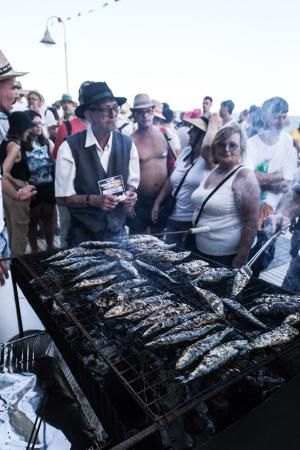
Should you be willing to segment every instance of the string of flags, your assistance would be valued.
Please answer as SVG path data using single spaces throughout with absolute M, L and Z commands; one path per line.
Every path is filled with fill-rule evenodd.
M 90 9 L 86 11 L 80 11 L 78 12 L 73 16 L 66 17 L 65 19 L 59 18 L 60 17 L 57 18 L 58 22 L 68 21 L 73 19 L 77 17 L 85 16 L 85 15 L 93 13 L 98 11 L 98 8 L 94 8 L 96 9 Z M 108 0 L 104 2 L 103 2 L 101 6 L 102 7 L 106 7 L 113 3 L 119 2 L 121 0 Z

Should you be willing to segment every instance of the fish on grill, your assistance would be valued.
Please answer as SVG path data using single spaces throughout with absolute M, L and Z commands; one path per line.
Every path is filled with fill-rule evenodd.
M 247 340 L 234 340 L 217 346 L 207 353 L 203 358 L 199 365 L 186 377 L 182 376 L 176 377 L 176 379 L 184 383 L 187 383 L 195 379 L 209 374 L 215 371 L 237 357 L 239 354 L 244 353 L 249 350 L 249 345 Z
M 77 263 L 76 261 L 72 260 L 72 264 L 68 264 L 68 265 L 62 268 L 64 272 L 72 272 L 76 271 L 81 270 L 88 267 L 102 264 L 107 262 L 103 259 L 90 257 L 92 258 L 77 259 Z
M 300 297 L 299 295 L 279 294 L 262 294 L 262 296 L 253 300 L 254 303 L 259 304 L 270 304 L 274 303 L 291 302 L 300 302 Z
M 165 313 L 165 317 L 158 321 L 157 321 L 144 332 L 143 335 L 144 338 L 151 338 L 157 334 L 159 334 L 187 320 L 195 317 L 199 315 L 199 311 L 191 311 L 189 306 L 183 304 L 178 306 L 178 308 L 174 308 L 170 317 L 167 310 Z
M 128 261 L 124 259 L 119 259 L 119 265 L 127 272 L 135 278 L 139 278 L 139 276 L 140 276 L 138 271 L 131 262 Z
M 104 275 L 101 277 L 93 278 L 77 283 L 70 288 L 70 290 L 73 290 L 91 288 L 95 286 L 99 286 L 105 284 L 110 281 L 114 279 L 116 276 L 115 274 L 112 274 L 108 275 Z
M 146 271 L 152 274 L 160 276 L 160 277 L 165 279 L 174 284 L 177 284 L 177 282 L 168 275 L 159 269 L 151 265 L 145 263 L 137 259 L 135 260 L 136 264 Z
M 170 306 L 175 303 L 171 300 L 166 299 L 164 300 L 158 301 L 154 303 L 152 302 L 148 304 L 139 310 L 131 313 L 131 314 L 126 315 L 125 320 L 133 322 L 136 322 L 141 320 L 145 318 L 151 314 L 155 311 L 158 311 L 166 308 Z
M 180 332 L 189 330 L 220 321 L 220 316 L 216 314 L 210 313 L 202 313 L 198 311 L 197 316 L 193 318 L 190 318 L 185 320 L 180 324 L 169 329 L 165 334 L 172 334 Z
M 224 316 L 224 308 L 222 300 L 217 295 L 212 292 L 198 287 L 192 283 L 192 284 L 199 295 L 210 307 L 214 312 L 220 316 Z
M 214 268 L 210 267 L 204 266 L 198 276 L 193 282 L 194 283 L 200 282 L 215 283 L 228 279 L 234 276 L 234 274 L 233 270 L 223 267 Z
M 300 312 L 300 303 L 296 302 L 276 302 L 268 304 L 260 304 L 251 308 L 251 312 L 255 315 L 265 317 L 263 316 L 276 317 L 281 317 L 296 313 L 296 312 Z
M 149 305 L 150 304 L 154 304 L 170 298 L 174 295 L 169 292 L 165 292 L 165 293 L 158 295 L 153 296 L 140 299 L 141 298 L 135 299 L 128 303 L 122 303 L 115 306 L 109 310 L 104 314 L 104 318 L 114 318 L 123 316 L 139 310 Z
M 266 325 L 259 320 L 249 311 L 244 306 L 232 299 L 224 298 L 222 298 L 223 304 L 224 304 L 232 311 L 238 316 L 246 320 L 253 325 L 260 328 L 267 329 Z
M 125 260 L 133 260 L 133 254 L 128 251 L 122 249 L 114 248 L 104 248 L 103 251 L 104 254 L 110 257 L 114 257 Z
M 295 325 L 300 323 L 300 312 L 292 314 L 291 314 L 286 317 L 283 322 L 289 325 Z
M 161 335 L 154 340 L 145 344 L 146 347 L 153 348 L 157 348 L 179 344 L 186 342 L 193 341 L 203 337 L 209 333 L 218 329 L 223 326 L 219 323 L 214 323 L 208 325 L 197 328 L 190 330 L 183 331 L 179 333 L 168 334 L 168 333 Z
M 115 241 L 86 241 L 79 244 L 79 247 L 82 247 L 88 249 L 95 249 L 112 248 L 116 248 L 120 246 L 120 243 Z
M 155 261 L 162 262 L 173 262 L 180 261 L 188 257 L 191 253 L 190 251 L 181 252 L 177 253 L 172 251 L 163 251 L 155 249 L 151 249 L 147 251 L 146 256 Z
M 239 269 L 234 269 L 235 273 L 233 281 L 232 289 L 231 294 L 232 297 L 236 297 L 245 287 L 248 283 L 252 277 L 242 268 Z
M 45 262 L 53 262 L 61 259 L 64 258 L 71 253 L 74 252 L 74 248 L 70 249 L 68 249 L 60 251 L 43 260 Z
M 254 339 L 250 343 L 250 347 L 253 351 L 253 349 L 260 349 L 284 344 L 289 342 L 295 338 L 299 334 L 299 330 L 285 323 L 268 332 L 262 334 Z
M 208 336 L 203 339 L 196 342 L 187 347 L 179 358 L 176 363 L 176 370 L 182 370 L 194 363 L 201 358 L 215 347 L 222 343 L 222 342 L 228 335 L 235 330 L 232 328 L 226 327 L 225 329 Z
M 115 283 L 108 287 L 104 289 L 99 294 L 99 299 L 96 301 L 96 305 L 100 307 L 106 307 L 111 306 L 122 301 L 128 301 L 131 297 L 132 288 L 146 284 L 148 280 L 141 278 L 137 278 L 117 283 Z
M 166 309 L 162 311 L 158 311 L 151 314 L 144 319 L 140 322 L 134 327 L 129 331 L 132 333 L 141 330 L 145 328 L 150 327 L 154 324 L 158 323 L 167 319 L 168 318 L 174 317 L 174 315 L 182 314 L 182 316 L 180 317 L 189 316 L 185 319 L 188 320 L 188 317 L 194 316 L 194 315 L 199 313 L 197 312 L 187 312 L 188 308 L 191 310 L 189 306 L 183 304 L 179 304 L 176 306 L 171 306 Z
M 117 265 L 117 262 L 111 262 L 104 264 L 106 265 L 100 264 L 102 265 L 97 265 L 94 267 L 88 269 L 73 278 L 72 278 L 71 282 L 77 282 L 85 279 L 92 278 L 102 273 L 108 272 L 114 267 Z
M 176 269 L 185 274 L 191 276 L 196 276 L 200 274 L 202 272 L 203 268 L 209 265 L 209 263 L 200 259 L 198 260 L 194 260 L 176 265 Z

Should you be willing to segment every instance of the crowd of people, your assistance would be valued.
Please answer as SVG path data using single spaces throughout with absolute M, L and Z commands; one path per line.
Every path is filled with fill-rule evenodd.
M 293 284 L 294 273 L 299 273 L 299 251 L 300 247 L 298 159 L 300 128 L 289 134 L 285 129 L 288 123 L 288 102 L 280 97 L 269 98 L 260 106 L 253 105 L 236 118 L 233 114 L 235 106 L 232 100 L 222 100 L 218 113 L 213 113 L 213 97 L 205 96 L 201 107 L 177 116 L 168 103 L 154 100 L 147 93 L 138 93 L 134 98 L 131 107 L 126 97 L 116 97 L 106 82 L 84 81 L 79 88 L 78 103 L 68 94 L 63 94 L 60 100 L 47 108 L 43 96 L 38 90 L 24 91 L 18 79 L 27 74 L 13 69 L 4 55 L 0 50 L 0 158 L 2 178 L 3 206 L 0 198 L 0 254 L 2 258 L 24 254 L 29 243 L 31 252 L 39 252 L 38 239 L 40 232 L 44 235 L 48 250 L 53 250 L 55 229 L 59 228 L 61 247 L 75 246 L 86 240 L 118 240 L 128 233 L 151 233 L 161 235 L 169 242 L 192 248 L 195 252 L 219 263 L 236 268 L 242 267 L 257 248 L 260 234 L 267 226 L 273 230 L 292 220 L 292 261 L 284 285 L 291 290 L 299 291 L 300 286 Z M 188 229 L 201 226 L 203 231 L 196 234 L 194 241 L 185 239 Z M 7 266 L 2 260 L 0 268 L 1 283 L 7 275 Z M 169 210 L 165 218 L 162 210 Z

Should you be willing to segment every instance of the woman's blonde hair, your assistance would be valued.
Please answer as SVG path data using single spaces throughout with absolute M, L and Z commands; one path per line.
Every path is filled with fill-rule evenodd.
M 247 144 L 246 143 L 246 139 L 244 133 L 241 128 L 238 124 L 233 124 L 229 126 L 226 126 L 218 131 L 214 139 L 212 145 L 212 149 L 213 155 L 215 158 L 215 154 L 216 146 L 219 144 L 224 142 L 225 141 L 234 134 L 239 134 L 240 138 L 240 148 L 242 160 L 245 157 Z

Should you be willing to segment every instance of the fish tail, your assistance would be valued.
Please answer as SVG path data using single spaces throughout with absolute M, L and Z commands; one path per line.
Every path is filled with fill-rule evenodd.
M 185 384 L 189 381 L 188 378 L 187 378 L 184 376 L 179 376 L 175 377 L 175 379 L 176 380 L 184 384 Z

